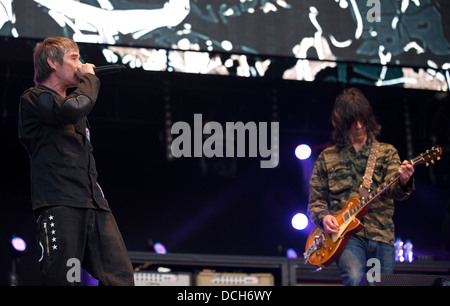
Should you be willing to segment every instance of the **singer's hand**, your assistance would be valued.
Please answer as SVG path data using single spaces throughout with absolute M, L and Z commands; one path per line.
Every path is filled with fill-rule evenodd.
M 76 70 L 76 74 L 79 78 L 86 73 L 90 73 L 95 75 L 94 69 L 95 65 L 88 63 L 84 64 L 80 63 L 78 66 L 78 69 Z

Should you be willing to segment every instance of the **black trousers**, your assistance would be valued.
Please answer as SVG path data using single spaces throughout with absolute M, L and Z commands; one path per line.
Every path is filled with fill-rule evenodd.
M 57 206 L 42 209 L 37 216 L 37 238 L 39 254 L 38 254 L 43 284 L 52 286 L 73 285 L 80 285 L 80 280 L 77 276 L 82 274 L 76 269 L 80 266 L 99 281 L 99 285 L 108 286 L 134 286 L 134 280 L 133 269 L 121 234 L 112 213 L 108 211 L 89 209 L 83 209 L 64 206 Z

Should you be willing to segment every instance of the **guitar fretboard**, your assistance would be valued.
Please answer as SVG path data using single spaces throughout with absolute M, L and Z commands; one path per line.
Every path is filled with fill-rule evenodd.
M 397 173 L 390 177 L 373 191 L 369 193 L 367 197 L 363 197 L 359 203 L 351 208 L 348 213 L 350 213 L 348 215 L 344 214 L 344 221 L 347 221 L 350 216 L 354 216 L 355 215 L 362 209 L 366 206 L 368 205 L 393 185 L 400 177 L 401 176 Z

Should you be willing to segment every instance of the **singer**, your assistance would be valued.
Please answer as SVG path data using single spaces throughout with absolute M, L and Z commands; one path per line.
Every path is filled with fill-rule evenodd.
M 37 44 L 34 51 L 35 86 L 25 91 L 20 98 L 19 111 L 19 138 L 29 155 L 31 170 L 31 204 L 37 223 L 38 256 L 43 285 L 79 285 L 81 280 L 69 276 L 69 260 L 77 259 L 85 270 L 98 280 L 100 285 L 134 285 L 133 269 L 124 242 L 108 203 L 97 180 L 98 176 L 93 155 L 87 116 L 95 105 L 100 86 L 100 82 L 95 73 L 93 64 L 81 64 L 78 45 L 72 40 L 60 37 L 50 37 Z M 65 94 L 69 88 L 76 88 L 69 95 Z

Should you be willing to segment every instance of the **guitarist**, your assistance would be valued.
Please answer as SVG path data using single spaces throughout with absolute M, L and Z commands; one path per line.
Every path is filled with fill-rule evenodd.
M 338 214 L 349 200 L 355 198 L 360 198 L 359 190 L 362 182 L 372 144 L 380 133 L 381 127 L 376 121 L 370 103 L 360 90 L 353 88 L 345 90 L 336 98 L 331 118 L 334 129 L 332 136 L 335 144 L 325 149 L 319 156 L 316 162 L 310 183 L 310 192 L 308 210 L 311 220 L 330 234 L 338 233 L 339 225 L 334 215 Z M 381 265 L 381 273 L 392 273 L 394 266 L 394 224 L 392 219 L 394 212 L 394 200 L 406 200 L 414 189 L 413 173 L 415 168 L 406 161 L 401 162 L 397 150 L 390 144 L 380 143 L 375 165 L 370 189 L 373 190 L 395 172 L 399 172 L 400 178 L 392 187 L 379 197 L 374 200 L 362 221 L 365 228 L 351 237 L 343 251 L 336 261 L 344 285 L 358 285 L 364 276 L 366 268 L 366 263 L 369 258 L 377 258 Z

